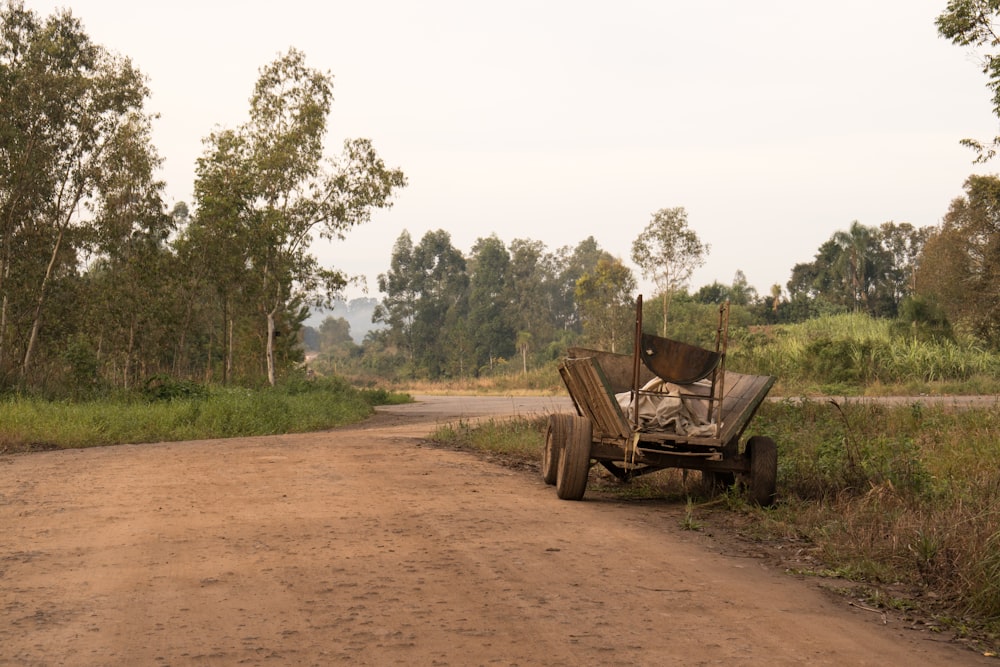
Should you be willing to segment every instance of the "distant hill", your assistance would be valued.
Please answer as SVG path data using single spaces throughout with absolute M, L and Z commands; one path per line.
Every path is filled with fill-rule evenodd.
M 304 325 L 317 329 L 327 317 L 344 318 L 349 323 L 351 338 L 359 345 L 370 330 L 384 329 L 384 325 L 373 323 L 371 318 L 379 301 L 373 298 L 356 298 L 349 301 L 337 300 L 332 310 L 318 310 L 314 309 L 306 320 Z

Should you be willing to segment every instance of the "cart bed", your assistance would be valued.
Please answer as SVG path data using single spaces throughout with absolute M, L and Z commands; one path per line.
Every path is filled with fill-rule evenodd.
M 597 355 L 582 356 L 589 351 L 575 350 L 577 356 L 565 359 L 560 368 L 560 374 L 580 415 L 587 417 L 592 422 L 594 440 L 623 446 L 634 437 L 634 429 L 619 407 L 615 394 L 632 388 L 613 384 L 603 369 L 602 364 L 610 365 L 612 377 L 622 376 L 622 365 L 633 363 L 629 356 L 603 353 L 599 362 Z M 666 431 L 639 431 L 639 442 L 702 446 L 716 448 L 738 439 L 776 381 L 775 377 L 748 375 L 725 370 L 720 427 L 716 436 L 686 436 Z

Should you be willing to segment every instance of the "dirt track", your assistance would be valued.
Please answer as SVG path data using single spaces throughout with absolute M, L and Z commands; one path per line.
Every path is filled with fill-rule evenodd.
M 683 506 L 603 501 L 563 502 L 536 476 L 500 467 L 467 454 L 422 446 L 419 437 L 450 415 L 549 411 L 566 406 L 559 399 L 429 399 L 424 403 L 388 410 L 362 427 L 315 434 L 129 446 L 0 457 L 0 665 L 318 665 L 341 664 L 386 665 L 893 665 L 998 664 L 934 635 L 907 630 L 899 620 L 848 606 L 844 600 L 754 559 L 720 555 L 707 535 L 679 530 Z

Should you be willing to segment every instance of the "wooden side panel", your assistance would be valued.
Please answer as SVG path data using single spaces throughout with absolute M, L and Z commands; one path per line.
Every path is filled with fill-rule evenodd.
M 569 392 L 580 412 L 591 420 L 595 438 L 610 438 L 619 439 L 628 438 L 631 432 L 629 425 L 616 400 L 608 380 L 604 377 L 599 365 L 593 358 L 586 357 L 575 359 L 566 359 L 561 370 L 561 374 Z
M 722 418 L 722 429 L 719 435 L 719 439 L 723 444 L 740 435 L 754 415 L 777 379 L 771 376 L 757 376 L 726 372 L 726 389 L 723 401 Z
M 612 394 L 619 393 L 632 390 L 633 378 L 633 356 L 577 347 L 571 347 L 568 351 L 568 357 L 575 359 L 590 357 L 596 361 L 601 372 L 608 381 Z M 640 387 L 656 377 L 645 365 L 640 365 Z

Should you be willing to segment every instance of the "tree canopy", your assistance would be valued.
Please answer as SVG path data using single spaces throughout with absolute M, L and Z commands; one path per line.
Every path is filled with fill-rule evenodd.
M 935 20 L 940 35 L 950 40 L 955 44 L 980 50 L 980 62 L 983 72 L 987 77 L 987 87 L 992 93 L 993 113 L 1000 118 L 1000 53 L 988 51 L 982 52 L 983 48 L 994 50 L 1000 45 L 1000 36 L 997 29 L 997 22 L 1000 15 L 1000 0 L 949 0 L 945 10 Z M 961 142 L 977 152 L 976 162 L 986 162 L 994 157 L 1000 144 L 1000 135 L 990 140 L 965 139 Z
M 280 334 L 278 322 L 295 318 L 295 308 L 302 304 L 326 305 L 338 295 L 349 279 L 342 272 L 321 266 L 309 250 L 315 234 L 325 238 L 342 239 L 346 230 L 369 220 L 372 210 L 390 206 L 393 193 L 407 183 L 401 170 L 387 168 L 368 139 L 348 140 L 339 159 L 324 160 L 324 141 L 332 99 L 332 75 L 307 67 L 303 53 L 293 49 L 262 69 L 250 102 L 250 120 L 238 129 L 210 134 L 205 155 L 199 160 L 195 199 L 198 212 L 191 233 L 213 239 L 213 251 L 224 261 L 212 265 L 227 272 L 221 283 L 241 272 L 240 284 L 255 295 L 252 304 L 266 324 L 265 353 L 268 382 L 275 384 L 275 339 Z
M 644 276 L 651 278 L 662 296 L 662 335 L 666 336 L 666 330 L 670 300 L 673 294 L 686 288 L 693 272 L 704 263 L 704 259 L 710 249 L 710 245 L 702 243 L 697 233 L 689 226 L 686 210 L 682 207 L 660 209 L 653 214 L 649 223 L 632 244 L 632 259 L 641 269 Z

